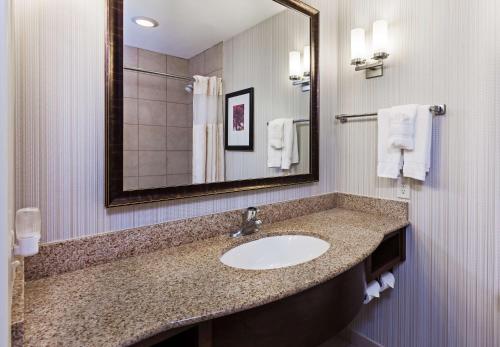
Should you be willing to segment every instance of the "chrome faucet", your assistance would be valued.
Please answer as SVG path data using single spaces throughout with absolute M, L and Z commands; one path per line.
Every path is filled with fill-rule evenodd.
M 242 223 L 241 228 L 235 231 L 230 234 L 231 237 L 237 237 L 249 235 L 259 231 L 262 224 L 261 220 L 257 219 L 257 213 L 260 211 L 255 207 L 248 207 L 242 214 Z

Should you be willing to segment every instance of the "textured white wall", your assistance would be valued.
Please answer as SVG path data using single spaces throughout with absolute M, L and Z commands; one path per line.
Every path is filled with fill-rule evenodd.
M 11 241 L 10 232 L 13 227 L 14 203 L 14 142 L 13 83 L 12 67 L 11 30 L 11 0 L 0 0 L 0 76 L 0 130 L 0 252 L 0 346 L 10 346 L 10 339 L 12 280 L 10 269 L 12 249 L 10 249 Z
M 466 0 L 339 0 L 339 34 L 340 40 L 339 71 L 339 112 L 372 112 L 382 107 L 407 103 L 448 103 L 448 116 L 435 118 L 434 125 L 432 170 L 425 184 L 412 183 L 410 208 L 411 228 L 407 247 L 408 255 L 407 262 L 398 269 L 396 289 L 382 296 L 382 300 L 365 308 L 355 325 L 356 329 L 388 347 L 422 346 L 500 346 L 493 340 L 498 327 L 497 306 L 498 292 L 495 267 L 495 179 L 500 173 L 495 170 L 495 147 L 495 126 L 499 122 L 500 108 L 498 101 L 500 91 L 499 6 L 497 0 L 470 1 Z M 335 187 L 338 191 L 390 198 L 396 198 L 395 184 L 390 179 L 376 179 L 376 121 L 360 121 L 335 126 L 337 159 Z M 370 29 L 372 21 L 383 17 L 389 21 L 393 47 L 383 79 L 365 80 L 363 73 L 354 72 L 349 63 L 349 29 L 360 26 Z
M 330 115 L 335 111 L 336 80 L 336 22 L 323 20 L 321 24 L 321 128 L 320 183 L 276 190 L 260 191 L 144 205 L 106 210 L 104 206 L 104 52 L 105 0 L 15 0 L 16 50 L 18 57 L 17 80 L 18 84 L 17 111 L 17 187 L 17 206 L 40 206 L 43 218 L 43 242 L 61 240 L 126 228 L 260 204 L 298 198 L 333 191 L 334 162 L 331 156 L 333 125 Z M 317 0 L 312 3 L 322 12 L 322 18 L 336 18 L 336 3 L 328 0 Z
M 267 122 L 277 118 L 309 119 L 310 98 L 311 92 L 303 92 L 299 86 L 293 86 L 288 77 L 289 71 L 289 52 L 295 50 L 302 51 L 304 46 L 309 45 L 309 19 L 303 14 L 293 10 L 287 10 L 270 18 L 224 42 L 224 64 L 223 77 L 226 94 L 232 92 L 247 88 L 254 87 L 254 120 L 255 127 L 254 144 L 254 151 L 250 152 L 234 151 L 226 151 L 226 180 L 235 180 L 303 173 L 309 173 L 309 134 L 310 128 L 308 123 L 303 123 L 297 126 L 299 142 L 299 163 L 286 171 L 279 169 L 267 167 Z

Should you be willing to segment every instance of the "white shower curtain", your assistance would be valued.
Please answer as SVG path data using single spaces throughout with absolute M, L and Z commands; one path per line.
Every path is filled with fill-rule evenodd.
M 193 184 L 217 182 L 224 181 L 224 154 L 222 110 L 222 82 L 221 78 L 214 77 L 194 76 L 195 81 L 193 87 L 193 153 L 192 178 Z

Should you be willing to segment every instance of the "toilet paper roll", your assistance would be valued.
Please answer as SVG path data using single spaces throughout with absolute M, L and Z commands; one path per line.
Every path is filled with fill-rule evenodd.
M 380 278 L 380 284 L 381 288 L 380 291 L 382 291 L 386 290 L 390 288 L 393 289 L 395 285 L 395 279 L 394 275 L 390 272 L 386 272 L 382 274 Z
M 380 285 L 378 281 L 373 281 L 369 283 L 368 283 L 366 288 L 365 291 L 365 298 L 363 302 L 364 304 L 368 304 L 370 302 L 375 298 L 379 298 L 380 296 L 380 289 L 381 289 Z

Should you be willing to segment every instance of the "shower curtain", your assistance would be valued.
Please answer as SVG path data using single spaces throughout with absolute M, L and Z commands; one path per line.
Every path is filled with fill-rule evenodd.
M 193 184 L 207 183 L 224 181 L 224 155 L 222 103 L 222 82 L 221 78 L 214 77 L 194 76 L 195 81 L 193 87 L 193 133 L 192 178 Z

